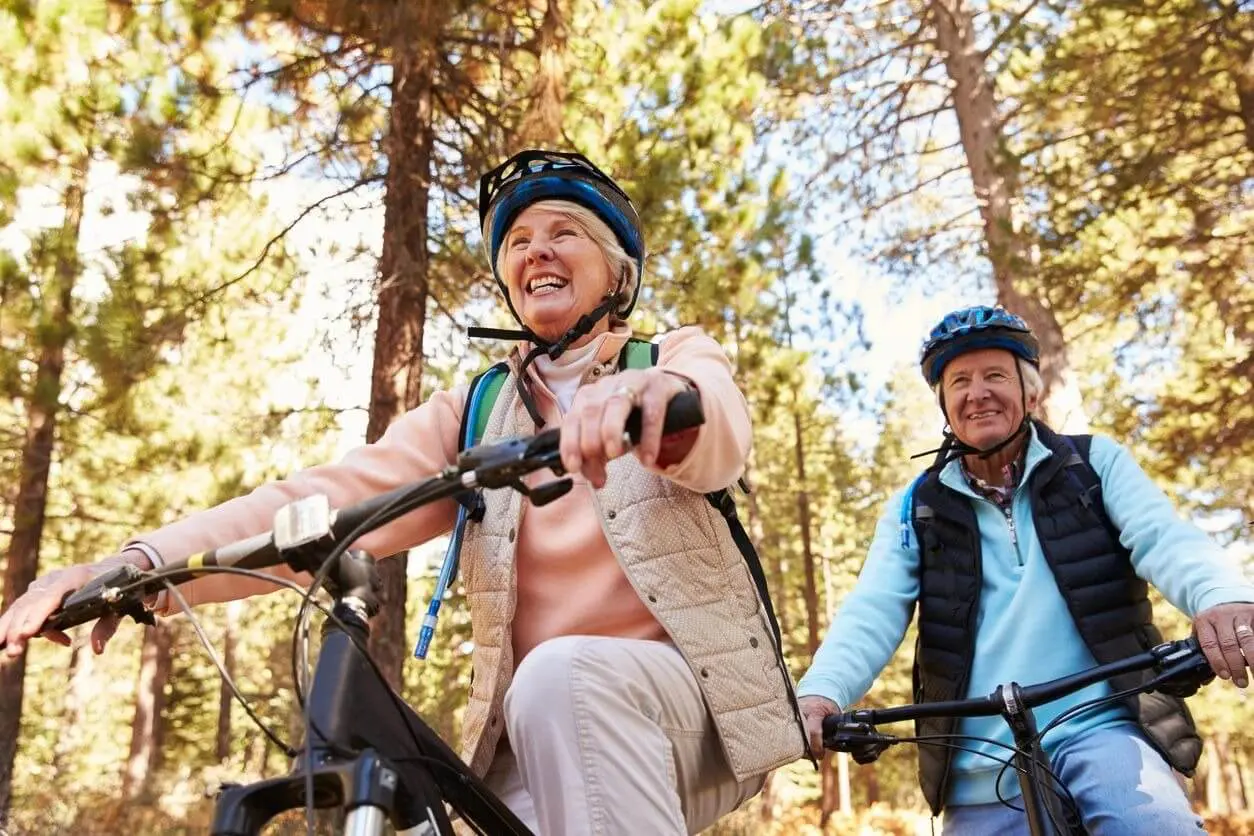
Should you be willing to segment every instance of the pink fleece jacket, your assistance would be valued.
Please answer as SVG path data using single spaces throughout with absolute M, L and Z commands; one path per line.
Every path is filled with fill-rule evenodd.
M 601 635 L 663 640 L 666 634 L 637 596 L 610 549 L 592 498 L 593 487 L 576 474 L 572 491 L 544 507 L 527 506 L 520 527 L 517 553 L 518 603 L 513 627 L 515 665 L 541 641 L 564 635 Z M 378 442 L 355 449 L 337 463 L 310 468 L 218 506 L 191 515 L 133 540 L 148 544 L 167 560 L 181 559 L 270 529 L 275 511 L 292 500 L 317 493 L 327 494 L 333 507 L 341 507 L 434 474 L 455 461 L 467 388 L 463 386 L 439 393 L 398 419 Z M 720 346 L 695 327 L 685 327 L 667 335 L 660 342 L 658 368 L 686 377 L 699 390 L 706 419 L 689 454 L 679 463 L 657 471 L 684 487 L 703 493 L 729 486 L 740 476 L 749 451 L 751 430 L 748 408 L 731 375 L 730 363 Z M 448 500 L 413 512 L 362 538 L 356 545 L 379 557 L 397 553 L 451 530 L 458 506 Z M 212 575 L 185 585 L 181 590 L 191 605 L 236 599 L 274 589 L 268 583 L 227 575 Z M 631 333 L 622 326 L 597 338 L 597 349 L 580 358 L 584 384 L 615 372 L 617 355 Z M 539 375 L 532 373 L 533 391 L 549 426 L 557 426 L 562 409 Z M 553 478 L 552 472 L 542 471 L 528 478 L 533 485 Z M 273 573 L 293 577 L 286 568 Z M 510 361 L 517 368 L 517 350 Z

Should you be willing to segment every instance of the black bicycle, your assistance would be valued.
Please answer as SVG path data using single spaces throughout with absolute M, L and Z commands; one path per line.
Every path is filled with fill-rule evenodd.
M 1037 685 L 1021 686 L 1014 681 L 998 687 L 990 696 L 962 700 L 933 702 L 878 709 L 862 709 L 831 715 L 823 720 L 823 741 L 825 748 L 850 753 L 859 764 L 870 764 L 889 747 L 901 742 L 922 745 L 961 746 L 962 735 L 936 735 L 924 737 L 897 737 L 876 731 L 877 725 L 925 719 L 1002 716 L 1013 732 L 1014 744 L 1008 747 L 1010 760 L 992 757 L 1017 773 L 1030 834 L 1034 836 L 1083 836 L 1087 833 L 1075 801 L 1052 770 L 1041 743 L 1043 736 L 1063 721 L 1097 705 L 1145 692 L 1160 691 L 1182 698 L 1192 695 L 1215 676 L 1195 638 L 1162 643 L 1141 654 Z M 1122 674 L 1151 669 L 1157 673 L 1142 685 L 1071 707 L 1039 732 L 1031 709 Z
M 538 435 L 470 448 L 440 474 L 343 509 L 333 510 L 324 495 L 291 502 L 277 513 L 272 531 L 147 572 L 128 565 L 105 573 L 68 597 L 44 624 L 43 630 L 61 630 L 109 615 L 130 616 L 143 623 L 154 622 L 142 601 L 165 588 L 191 614 L 176 585 L 210 572 L 231 572 L 298 588 L 304 595 L 293 638 L 295 665 L 308 639 L 308 621 L 313 608 L 323 610 L 322 645 L 311 680 L 297 669 L 297 693 L 304 714 L 305 740 L 299 748 L 288 746 L 260 722 L 236 689 L 236 697 L 266 734 L 294 758 L 291 774 L 250 784 L 224 786 L 216 802 L 211 836 L 254 836 L 279 813 L 303 808 L 311 832 L 314 809 L 340 808 L 345 836 L 377 836 L 387 825 L 424 834 L 453 834 L 449 808 L 476 832 L 500 836 L 524 836 L 531 832 L 469 769 L 441 738 L 390 688 L 366 650 L 370 618 L 378 609 L 380 583 L 372 557 L 348 547 L 364 534 L 424 505 L 479 489 L 513 488 L 540 505 L 562 496 L 572 485 L 560 462 L 558 430 L 552 429 Z M 704 421 L 698 394 L 690 391 L 676 396 L 668 406 L 662 433 L 669 434 L 700 425 Z M 258 570 L 282 564 L 314 576 L 308 590 Z M 557 480 L 529 489 L 521 477 L 547 467 L 558 476 Z M 639 441 L 641 417 L 637 408 L 627 422 L 626 436 L 634 443 Z M 313 598 L 318 588 L 326 588 L 333 600 L 329 609 Z M 193 624 L 215 662 L 217 656 L 193 617 Z

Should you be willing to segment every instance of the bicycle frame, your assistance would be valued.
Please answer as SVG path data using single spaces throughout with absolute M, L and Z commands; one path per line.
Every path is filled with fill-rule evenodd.
M 1170 690 L 1177 696 L 1189 696 L 1214 676 L 1195 638 L 1163 643 L 1141 654 L 1038 685 L 1023 687 L 1013 682 L 1000 686 L 988 697 L 908 705 L 881 709 L 862 709 L 826 717 L 823 722 L 824 745 L 836 751 L 853 752 L 860 763 L 868 763 L 889 746 L 901 741 L 874 731 L 875 725 L 942 717 L 957 718 L 1002 715 L 1013 733 L 1015 750 L 1012 761 L 1018 775 L 1029 831 L 1032 836 L 1084 836 L 1087 832 L 1081 820 L 1062 804 L 1058 794 L 1047 789 L 1053 779 L 1031 709 L 1120 674 L 1155 668 L 1159 673 L 1135 691 Z
M 323 624 L 323 643 L 309 696 L 309 736 L 291 775 L 224 789 L 216 806 L 211 836 L 255 836 L 276 814 L 306 807 L 307 765 L 312 762 L 313 806 L 319 808 L 340 807 L 346 809 L 345 836 L 379 836 L 388 820 L 397 830 L 421 826 L 420 833 L 453 834 L 443 801 L 448 801 L 462 816 L 488 833 L 529 836 L 532 832 L 482 784 L 433 730 L 375 675 L 357 645 L 365 646 L 369 631 L 363 612 L 343 600 L 332 611 L 345 627 L 328 618 Z

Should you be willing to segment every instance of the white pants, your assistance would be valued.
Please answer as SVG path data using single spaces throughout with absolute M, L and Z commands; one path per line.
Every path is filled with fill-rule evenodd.
M 678 651 L 668 643 L 603 637 L 569 636 L 543 642 L 520 665 L 504 700 L 508 739 L 499 747 L 485 782 L 519 818 L 542 836 L 571 836 L 587 834 L 682 834 L 699 832 L 761 790 L 764 775 L 737 783 L 728 765 L 694 676 Z

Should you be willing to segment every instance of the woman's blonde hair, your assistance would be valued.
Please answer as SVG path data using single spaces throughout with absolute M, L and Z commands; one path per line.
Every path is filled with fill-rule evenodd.
M 559 213 L 580 227 L 599 248 L 611 270 L 611 275 L 617 279 L 617 287 L 610 290 L 626 305 L 634 298 L 639 276 L 636 262 L 626 252 L 609 226 L 591 210 L 574 202 L 562 200 L 542 200 L 530 205 Z M 503 277 L 508 247 L 501 247 L 497 257 L 496 274 Z M 491 228 L 493 220 L 490 216 L 485 223 L 485 228 Z

